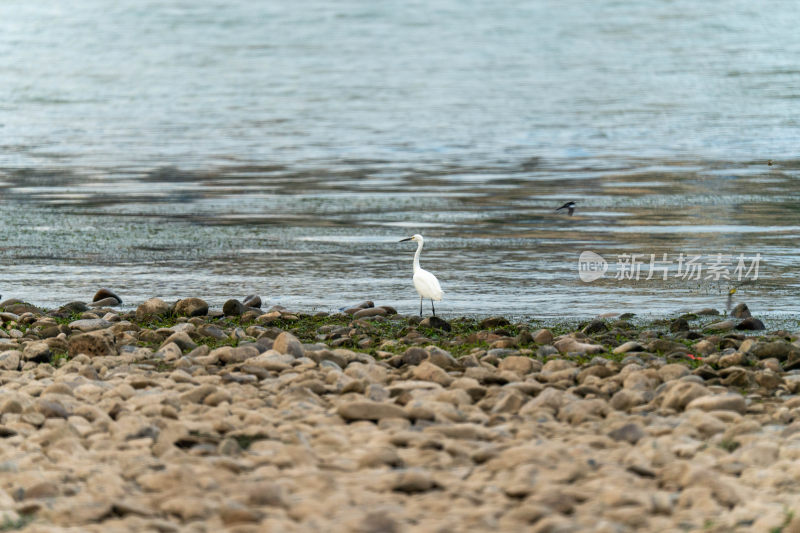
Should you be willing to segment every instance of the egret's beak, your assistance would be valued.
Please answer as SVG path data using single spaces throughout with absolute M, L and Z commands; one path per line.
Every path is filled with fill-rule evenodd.
M 730 288 L 729 294 L 731 295 L 737 292 L 737 289 L 735 288 L 731 289 Z
M 402 242 L 409 241 L 413 239 L 413 237 L 408 237 L 410 238 L 406 238 L 399 241 L 397 242 Z

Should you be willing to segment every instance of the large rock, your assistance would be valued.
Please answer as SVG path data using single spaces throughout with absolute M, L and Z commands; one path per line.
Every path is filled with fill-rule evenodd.
M 582 333 L 589 335 L 603 332 L 608 331 L 608 327 L 603 319 L 599 319 L 593 320 L 587 325 L 582 329 Z
M 656 371 L 661 381 L 666 382 L 678 379 L 690 373 L 689 369 L 685 365 L 679 364 L 668 364 L 661 367 Z
M 142 321 L 150 318 L 168 315 L 170 314 L 170 306 L 163 300 L 159 298 L 151 298 L 139 305 L 136 311 L 136 319 Z
M 243 306 L 251 308 L 256 308 L 260 309 L 262 306 L 262 299 L 257 295 L 250 294 L 246 296 L 243 301 Z
M 274 342 L 272 349 L 282 354 L 287 354 L 292 355 L 295 357 L 303 357 L 304 351 L 301 343 L 293 334 L 284 331 L 277 336 Z
M 724 320 L 726 321 L 715 322 L 704 326 L 704 330 L 709 331 L 727 331 L 731 330 L 735 327 L 735 323 L 731 320 Z
M 362 309 L 357 311 L 352 315 L 355 319 L 372 317 L 377 316 L 384 316 L 388 314 L 385 309 L 381 307 L 373 307 L 371 308 Z
M 31 361 L 39 363 L 44 363 L 49 362 L 52 358 L 52 353 L 48 344 L 44 342 L 39 341 L 37 342 L 32 342 L 25 347 L 22 354 L 23 359 L 27 361 Z
M 83 302 L 79 301 L 74 301 L 63 305 L 56 310 L 55 314 L 63 317 L 67 317 L 73 314 L 81 313 L 86 311 L 90 308 Z
M 541 364 L 539 362 L 534 360 L 529 357 L 521 356 L 509 356 L 500 361 L 498 366 L 499 370 L 508 370 L 523 375 L 527 374 L 533 371 L 535 363 Z
M 689 324 L 687 320 L 683 318 L 677 318 L 670 323 L 670 331 L 674 333 L 685 331 L 689 331 L 690 329 Z
M 412 374 L 415 379 L 434 382 L 444 386 L 448 386 L 455 379 L 441 368 L 428 361 L 423 361 L 422 363 L 414 368 Z
M 448 352 L 435 346 L 428 347 L 428 361 L 437 366 L 446 370 L 451 370 L 460 369 L 461 366 L 457 360 Z
M 628 341 L 613 349 L 613 354 L 621 354 L 631 352 L 639 352 L 644 351 L 644 347 L 636 341 Z
M 510 324 L 506 318 L 502 317 L 491 317 L 483 319 L 479 324 L 480 329 L 486 329 L 502 327 L 507 326 Z
M 42 311 L 38 308 L 30 304 L 24 303 L 11 303 L 13 304 L 0 305 L 0 309 L 4 309 L 5 312 L 21 315 L 27 312 L 32 313 L 37 316 L 42 314 Z
M 645 436 L 645 432 L 639 424 L 633 423 L 628 423 L 614 429 L 608 433 L 608 436 L 617 441 L 625 441 L 631 444 L 636 444 L 639 440 Z
M 403 353 L 400 359 L 402 364 L 412 366 L 420 364 L 422 361 L 426 360 L 429 356 L 428 352 L 424 349 L 419 347 L 410 347 Z
M 552 332 L 548 329 L 541 329 L 536 331 L 533 335 L 533 341 L 538 344 L 543 344 L 548 345 L 552 343 L 554 338 Z
M 604 347 L 601 345 L 582 343 L 571 337 L 566 337 L 559 340 L 554 343 L 555 348 L 562 354 L 572 353 L 585 354 L 592 354 L 601 353 L 605 351 Z
M 122 303 L 122 299 L 118 295 L 106 288 L 102 288 L 96 292 L 91 302 L 97 302 L 109 298 L 114 298 L 120 304 Z
M 753 331 L 758 330 L 764 330 L 765 326 L 763 322 L 756 318 L 752 317 L 748 317 L 743 320 L 738 324 L 736 325 L 735 329 L 740 330 L 749 330 Z
M 228 335 L 220 328 L 213 324 L 201 324 L 197 329 L 197 335 L 202 338 L 207 337 L 213 338 L 219 340 L 227 339 Z
M 444 320 L 440 318 L 435 316 L 431 316 L 424 319 L 419 323 L 420 327 L 428 327 L 433 329 L 437 329 L 448 332 L 451 331 L 452 328 L 450 324 Z
M 0 352 L 0 369 L 5 370 L 17 370 L 19 367 L 20 359 L 22 354 L 17 350 L 9 350 L 7 351 Z
M 69 354 L 73 357 L 81 353 L 90 356 L 102 356 L 117 355 L 114 335 L 108 330 L 98 330 L 73 336 L 69 341 Z
M 91 303 L 90 306 L 96 308 L 103 308 L 114 307 L 120 304 L 117 299 L 110 297 Z
M 199 298 L 193 297 L 179 300 L 175 305 L 175 314 L 178 316 L 194 317 L 195 316 L 203 316 L 207 315 L 209 307 L 207 302 Z
M 360 400 L 342 404 L 338 407 L 337 412 L 342 418 L 349 421 L 362 420 L 372 420 L 376 421 L 386 418 L 407 418 L 408 416 L 404 410 L 399 406 L 394 404 L 377 402 L 366 400 Z
M 245 305 L 237 299 L 229 299 L 224 303 L 222 311 L 225 316 L 239 316 L 244 313 L 247 309 Z
M 700 355 L 708 355 L 714 352 L 716 348 L 715 343 L 707 339 L 703 339 L 694 344 L 691 348 L 694 353 Z
M 625 389 L 617 391 L 610 400 L 609 405 L 616 410 L 627 411 L 637 406 L 649 403 L 653 399 L 654 395 L 653 391 L 643 390 L 634 390 Z
M 734 411 L 744 415 L 746 408 L 746 404 L 744 399 L 741 395 L 732 393 L 726 394 L 700 396 L 690 402 L 686 405 L 686 409 L 700 409 L 706 411 Z
M 659 394 L 662 398 L 661 407 L 673 409 L 681 411 L 694 400 L 700 397 L 710 394 L 710 391 L 704 386 L 694 382 L 688 381 L 673 381 L 668 383 L 666 389 Z
M 69 324 L 70 329 L 82 331 L 84 333 L 108 328 L 112 326 L 112 322 L 99 318 L 97 319 L 82 319 L 74 321 Z
M 785 341 L 777 340 L 778 341 L 766 342 L 759 342 L 751 348 L 750 353 L 754 355 L 759 359 L 776 358 L 780 360 L 784 360 L 794 351 L 800 352 L 798 348 Z
M 740 303 L 735 306 L 731 312 L 731 316 L 738 318 L 747 318 L 752 317 L 748 307 L 745 303 Z
M 187 351 L 195 349 L 198 346 L 186 332 L 180 331 L 169 336 L 162 344 L 162 348 L 166 345 L 170 343 L 174 343 L 183 351 Z

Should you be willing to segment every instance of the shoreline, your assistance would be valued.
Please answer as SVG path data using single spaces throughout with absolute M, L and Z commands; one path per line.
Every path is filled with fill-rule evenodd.
M 229 300 L 219 312 L 197 297 L 170 303 L 151 298 L 132 311 L 75 303 L 46 311 L 21 303 L 0 304 L 0 521 L 10 530 L 57 531 L 76 526 L 85 531 L 396 531 L 469 531 L 490 529 L 544 531 L 759 531 L 800 529 L 800 330 L 735 330 L 737 326 L 759 327 L 758 320 L 739 307 L 740 318 L 695 314 L 648 320 L 614 317 L 540 327 L 540 322 L 514 322 L 502 317 L 441 320 L 398 315 L 393 308 L 365 302 L 340 314 L 303 314 L 280 308 L 260 309 L 260 300 Z

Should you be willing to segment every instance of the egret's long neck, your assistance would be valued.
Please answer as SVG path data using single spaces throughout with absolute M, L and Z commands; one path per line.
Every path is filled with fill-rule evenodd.
M 422 248 L 423 248 L 423 243 L 424 242 L 420 241 L 417 249 L 414 256 L 413 267 L 413 271 L 416 275 L 416 272 L 420 270 L 420 265 L 419 260 Z

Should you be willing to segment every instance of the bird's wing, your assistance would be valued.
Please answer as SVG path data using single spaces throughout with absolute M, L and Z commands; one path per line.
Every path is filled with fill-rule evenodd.
M 433 274 L 421 268 L 414 276 L 413 281 L 418 293 L 425 298 L 430 298 L 434 300 L 439 300 L 442 298 L 443 292 L 437 279 Z

